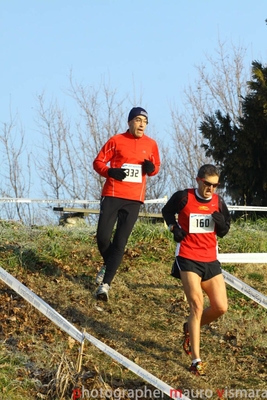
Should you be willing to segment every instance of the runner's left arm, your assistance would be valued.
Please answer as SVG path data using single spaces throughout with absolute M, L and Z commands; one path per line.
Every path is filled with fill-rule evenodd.
M 226 204 L 221 196 L 219 196 L 219 212 L 215 212 L 213 215 L 213 218 L 215 222 L 215 227 L 217 236 L 221 237 L 221 238 L 225 236 L 228 232 L 230 228 L 231 217 L 228 209 Z

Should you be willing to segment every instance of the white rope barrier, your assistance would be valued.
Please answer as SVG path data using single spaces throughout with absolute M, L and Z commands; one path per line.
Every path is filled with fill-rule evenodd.
M 267 253 L 221 253 L 223 254 L 218 254 L 218 260 L 222 263 L 245 263 L 256 264 L 267 263 Z
M 225 282 L 239 291 L 245 295 L 265 308 L 267 308 L 267 297 L 256 290 L 239 279 L 235 277 L 226 271 L 222 270 Z
M 24 204 L 39 203 L 45 203 L 51 204 L 49 203 L 58 204 L 99 204 L 101 200 L 79 200 L 67 199 L 63 200 L 57 199 L 38 199 L 16 198 L 0 198 L 0 202 L 3 203 L 16 203 L 16 204 L 20 203 Z M 163 198 L 148 200 L 144 200 L 145 204 L 149 204 L 166 203 L 167 200 L 166 197 Z
M 228 209 L 231 211 L 235 210 L 236 211 L 267 211 L 267 207 L 263 206 L 237 206 L 227 205 Z
M 223 275 L 226 283 L 233 287 L 254 301 L 261 305 L 265 308 L 267 308 L 267 297 L 245 283 L 224 270 L 222 270 Z M 267 253 L 224 253 L 222 254 L 218 254 L 218 258 L 221 263 L 247 263 L 251 264 L 256 263 L 267 263 Z
M 245 283 L 224 270 L 222 270 L 225 282 L 239 291 L 254 301 L 261 305 L 265 308 L 267 308 L 267 297 Z M 224 253 L 222 254 L 218 254 L 218 260 L 222 263 L 247 263 L 251 264 L 256 263 L 267 263 L 267 253 Z
M 3 203 L 16 203 L 16 204 L 20 203 L 29 204 L 33 203 L 50 204 L 99 204 L 99 199 L 98 201 L 94 200 L 77 200 L 67 199 L 63 200 L 57 199 L 37 199 L 17 198 L 0 198 L 0 202 Z
M 29 204 L 33 203 L 50 204 L 99 204 L 101 200 L 81 200 L 75 199 L 77 200 L 71 199 L 39 199 L 17 198 L 11 198 L 0 198 L 0 203 L 20 203 Z M 229 211 L 267 211 L 267 207 L 255 206 L 239 206 L 227 205 Z M 145 204 L 164 204 L 168 201 L 167 196 L 162 197 L 164 198 L 154 199 L 149 199 L 144 201 Z

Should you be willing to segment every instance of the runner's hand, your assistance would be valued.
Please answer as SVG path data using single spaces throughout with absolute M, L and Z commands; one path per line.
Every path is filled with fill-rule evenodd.
M 225 223 L 225 219 L 223 214 L 217 211 L 215 211 L 212 215 L 212 217 L 215 223 L 219 229 L 224 229 L 226 225 Z
M 146 174 L 151 174 L 155 169 L 155 165 L 149 160 L 145 159 L 142 165 L 143 172 Z
M 108 175 L 116 180 L 121 181 L 126 178 L 126 176 L 125 169 L 119 168 L 109 168 L 108 171 Z
M 187 234 L 183 229 L 178 227 L 179 226 L 174 226 L 172 232 L 174 236 L 174 240 L 178 243 L 179 243 L 184 239 Z

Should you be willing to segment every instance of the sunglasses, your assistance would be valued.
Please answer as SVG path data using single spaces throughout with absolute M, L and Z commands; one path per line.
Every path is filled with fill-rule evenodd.
M 217 188 L 220 184 L 219 182 L 214 184 L 205 180 L 206 179 L 199 178 L 199 180 L 201 180 L 204 184 L 205 186 L 209 187 L 213 186 L 213 188 Z

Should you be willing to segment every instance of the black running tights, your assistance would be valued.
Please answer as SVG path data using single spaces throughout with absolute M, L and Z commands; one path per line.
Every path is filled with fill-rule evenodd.
M 102 283 L 107 283 L 110 285 L 122 260 L 126 244 L 137 219 L 141 204 L 141 202 L 119 198 L 107 197 L 102 197 L 100 207 L 100 212 L 97 230 L 97 244 L 106 266 L 106 272 Z

